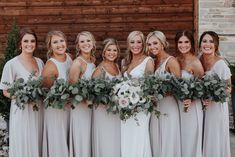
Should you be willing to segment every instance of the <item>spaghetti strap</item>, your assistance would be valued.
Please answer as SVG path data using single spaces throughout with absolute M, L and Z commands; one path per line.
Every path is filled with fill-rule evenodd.
M 87 65 L 88 63 L 86 60 L 79 56 L 78 58 L 85 62 Z

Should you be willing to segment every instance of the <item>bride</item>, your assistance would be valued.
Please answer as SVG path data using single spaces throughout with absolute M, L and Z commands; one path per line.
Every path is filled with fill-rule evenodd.
M 138 126 L 134 117 L 132 117 L 121 123 L 121 157 L 152 157 L 151 150 L 149 132 L 149 125 L 150 115 L 143 112 L 139 112 L 136 116 L 139 125 Z M 129 34 L 127 41 L 128 46 L 127 53 L 127 57 L 123 60 L 122 69 L 126 78 L 129 75 L 134 78 L 142 77 L 146 74 L 150 74 L 154 72 L 154 63 L 153 59 L 145 54 L 144 49 L 144 36 L 142 32 L 138 31 L 134 31 Z

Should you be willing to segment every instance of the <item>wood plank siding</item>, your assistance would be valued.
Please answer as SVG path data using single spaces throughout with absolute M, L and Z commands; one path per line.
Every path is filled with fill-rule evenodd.
M 171 45 L 170 52 L 174 53 L 174 36 L 177 30 L 188 29 L 197 33 L 197 18 L 195 19 L 197 13 L 196 9 L 197 4 L 197 0 L 20 0 L 1 0 L 0 5 L 0 55 L 3 52 L 6 45 L 7 34 L 11 27 L 13 19 L 15 18 L 17 23 L 21 28 L 26 26 L 34 29 L 39 37 L 38 49 L 36 56 L 46 59 L 45 37 L 48 31 L 53 30 L 61 30 L 67 35 L 69 48 L 73 55 L 75 51 L 74 46 L 75 39 L 78 32 L 86 30 L 93 33 L 97 41 L 97 54 L 99 54 L 101 50 L 101 42 L 107 37 L 115 37 L 119 42 L 123 57 L 126 47 L 126 39 L 129 33 L 134 30 L 140 30 L 146 35 L 151 31 L 156 30 L 160 30 L 165 33 Z

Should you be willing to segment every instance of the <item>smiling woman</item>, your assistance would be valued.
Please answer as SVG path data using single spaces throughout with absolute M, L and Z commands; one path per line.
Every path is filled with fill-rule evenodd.
M 42 109 L 40 107 L 38 112 L 33 111 L 33 105 L 28 104 L 24 104 L 25 106 L 24 110 L 20 109 L 15 102 L 13 98 L 11 102 L 10 121 L 10 143 L 9 156 L 14 157 L 41 157 L 41 152 L 42 124 Z M 28 28 L 25 28 L 20 31 L 18 43 L 18 46 L 20 54 L 7 62 L 4 67 L 1 80 L 0 89 L 2 89 L 5 96 L 10 98 L 10 94 L 7 90 L 11 87 L 2 82 L 7 82 L 11 84 L 17 79 L 22 78 L 26 81 L 30 78 L 30 74 L 33 79 L 38 79 L 41 74 L 43 66 L 42 60 L 33 56 L 37 44 L 37 40 L 36 35 L 34 31 Z M 40 103 L 38 106 L 42 106 Z
M 230 157 L 229 128 L 229 119 L 228 104 L 227 102 L 223 103 L 215 102 L 208 100 L 206 100 L 202 103 L 208 107 L 205 113 L 204 131 L 203 148 L 203 156 L 224 157 Z M 212 31 L 206 31 L 201 35 L 199 43 L 199 47 L 202 53 L 201 61 L 203 66 L 205 70 L 205 75 L 210 75 L 214 73 L 218 74 L 219 78 L 225 80 L 229 83 L 231 83 L 231 74 L 230 70 L 223 59 L 219 55 L 219 35 Z M 227 91 L 229 92 L 229 88 Z
M 49 157 L 53 156 L 60 157 L 68 157 L 69 155 L 68 145 L 69 145 L 68 141 L 69 129 L 69 108 L 65 105 L 63 109 L 57 109 L 50 106 L 45 109 L 44 116 L 43 144 L 43 152 L 42 157 Z M 63 32 L 59 31 L 52 31 L 47 34 L 46 41 L 47 46 L 48 50 L 48 60 L 45 65 L 42 73 L 43 79 L 43 86 L 50 88 L 53 84 L 56 79 L 61 79 L 68 80 L 69 69 L 72 63 L 72 59 L 70 57 L 66 52 L 67 48 L 67 42 L 66 37 Z

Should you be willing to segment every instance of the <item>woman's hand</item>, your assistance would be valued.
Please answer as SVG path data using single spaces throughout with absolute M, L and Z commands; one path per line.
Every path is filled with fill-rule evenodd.
M 184 112 L 188 112 L 188 110 L 192 102 L 191 99 L 185 99 L 184 101 L 183 99 L 184 111 Z

